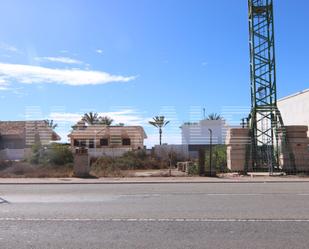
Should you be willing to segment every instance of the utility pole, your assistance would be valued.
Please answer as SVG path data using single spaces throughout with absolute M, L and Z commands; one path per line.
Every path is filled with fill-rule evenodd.
M 245 122 L 245 118 L 242 118 L 241 120 L 241 124 L 242 128 L 245 128 L 246 123 Z
M 209 160 L 210 172 L 210 176 L 214 175 L 212 173 L 212 129 L 208 129 L 210 134 L 210 151 Z
M 206 151 L 204 147 L 202 148 L 200 148 L 199 151 L 199 160 L 198 164 L 199 168 L 199 176 L 205 176 L 205 159 L 206 159 L 205 157 Z

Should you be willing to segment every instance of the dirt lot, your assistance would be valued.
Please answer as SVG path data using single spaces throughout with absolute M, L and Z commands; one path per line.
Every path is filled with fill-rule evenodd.
M 72 177 L 73 175 L 73 165 L 58 166 L 44 165 L 33 165 L 27 162 L 19 162 L 11 161 L 9 162 L 2 162 L 0 165 L 0 177 L 5 178 L 9 178 L 13 177 L 15 178 L 22 177 L 20 178 L 26 177 L 31 178 L 40 177 L 44 178 L 45 177 Z
M 50 165 L 33 165 L 27 162 L 17 162 L 11 161 L 9 162 L 2 162 L 0 165 L 0 177 L 3 178 L 50 178 L 73 177 L 74 175 L 73 168 L 72 164 L 62 166 Z M 172 169 L 170 174 L 168 169 L 148 169 L 146 170 L 125 170 L 117 171 L 117 176 L 120 177 L 165 177 L 172 176 L 177 177 L 186 176 L 186 173 L 181 172 L 176 169 Z M 111 174 L 104 177 L 114 177 L 113 171 L 109 173 Z M 91 174 L 95 177 L 97 175 Z

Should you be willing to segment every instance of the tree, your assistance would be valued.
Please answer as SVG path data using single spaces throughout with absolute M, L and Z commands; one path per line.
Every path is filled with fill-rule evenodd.
M 99 122 L 99 118 L 98 113 L 88 112 L 90 113 L 85 113 L 83 117 L 82 116 L 82 120 L 88 124 L 89 125 L 93 125 Z
M 104 117 L 99 117 L 98 123 L 103 125 L 110 126 L 113 122 L 114 120 L 107 116 L 102 116 Z
M 53 120 L 50 120 L 46 119 L 45 122 L 49 128 L 53 129 L 54 130 L 58 125 L 59 124 L 55 124 Z
M 159 129 L 159 143 L 161 146 L 162 142 L 162 128 L 163 128 L 171 121 L 166 121 L 164 116 L 155 116 L 152 121 L 149 121 L 149 125 L 150 124 L 154 126 Z
M 220 115 L 216 113 L 212 113 L 208 115 L 207 120 L 223 120 L 223 117 Z
M 99 116 L 98 113 L 94 112 L 88 112 L 90 113 L 85 113 L 82 118 L 82 121 L 86 122 L 89 125 L 93 125 L 97 124 L 109 126 L 112 124 L 114 120 L 107 116 Z M 73 127 L 72 127 L 73 129 L 75 128 Z

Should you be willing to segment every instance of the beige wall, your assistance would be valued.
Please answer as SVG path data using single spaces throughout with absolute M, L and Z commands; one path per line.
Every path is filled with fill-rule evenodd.
M 144 147 L 144 140 L 146 137 L 144 130 L 141 126 L 126 126 L 122 127 L 118 126 L 110 126 L 110 127 L 99 125 L 93 125 L 89 126 L 82 126 L 72 131 L 69 135 L 70 140 L 73 147 L 74 145 L 74 140 L 81 140 L 86 141 L 86 147 L 89 147 L 89 140 L 94 140 L 95 144 L 94 148 L 120 148 L 141 149 Z M 100 139 L 108 139 L 108 146 L 100 146 Z M 130 145 L 123 145 L 123 139 L 130 139 Z
M 87 148 L 89 144 L 89 140 L 92 140 L 92 138 L 95 142 L 95 147 L 98 148 L 112 148 L 125 147 L 129 147 L 133 149 L 138 149 L 138 148 L 142 149 L 144 147 L 143 140 L 144 139 L 134 138 L 130 138 L 131 142 L 131 144 L 129 145 L 122 145 L 122 139 L 124 138 L 129 138 L 127 137 L 114 138 L 112 140 L 109 136 L 107 139 L 109 140 L 108 146 L 101 146 L 100 143 L 100 137 L 83 137 L 77 136 L 79 137 L 73 137 L 72 135 L 71 140 L 71 146 L 74 146 L 74 141 L 75 139 L 80 140 L 86 140 Z

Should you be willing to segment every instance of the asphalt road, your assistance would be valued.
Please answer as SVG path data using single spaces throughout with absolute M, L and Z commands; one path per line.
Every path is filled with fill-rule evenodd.
M 194 249 L 205 248 L 224 248 L 233 249 L 248 248 L 252 249 L 259 248 L 286 249 L 309 248 L 309 183 L 204 183 L 202 184 L 134 184 L 60 185 L 0 185 L 0 248 L 75 248 L 98 248 L 117 249 L 122 248 L 161 249 L 190 248 Z

